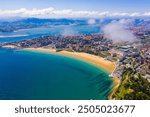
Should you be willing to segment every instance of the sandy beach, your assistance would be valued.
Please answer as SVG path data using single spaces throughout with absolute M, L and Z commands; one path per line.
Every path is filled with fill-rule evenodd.
M 112 98 L 113 95 L 116 91 L 120 83 L 120 80 L 118 78 L 114 77 L 113 79 L 112 77 L 114 84 L 112 85 L 114 85 L 110 94 L 108 97 L 109 100 L 113 100 L 113 96 Z
M 87 62 L 91 64 L 95 65 L 100 68 L 107 72 L 107 73 L 111 74 L 114 70 L 116 67 L 115 63 L 112 62 L 104 59 L 104 58 L 93 55 L 86 53 L 74 52 L 64 51 L 56 52 L 56 50 L 55 49 L 41 48 L 25 48 L 24 50 L 36 51 L 43 52 L 53 53 L 57 54 L 62 55 L 73 57 Z M 112 96 L 116 90 L 119 85 L 120 81 L 118 78 L 115 77 L 113 78 L 112 79 L 114 83 L 113 83 L 114 85 L 110 94 L 108 97 L 111 101 L 112 97 Z
M 58 54 L 72 57 L 85 61 L 89 63 L 97 66 L 104 70 L 110 74 L 112 73 L 115 68 L 115 64 L 112 62 L 104 59 L 104 58 L 93 55 L 87 53 L 73 52 L 64 51 L 56 52 L 56 51 L 55 49 L 41 48 L 25 48 L 25 50 L 35 51 L 46 52 L 54 53 Z
M 93 55 L 86 53 L 72 52 L 64 51 L 59 52 L 60 54 L 74 57 L 82 60 L 87 61 L 87 62 L 97 66 L 101 68 L 109 73 L 112 73 L 113 69 L 114 71 L 115 65 L 115 64 L 107 60 L 106 60 L 103 58 Z
M 12 45 L 6 45 L 2 47 L 5 48 L 13 48 L 11 49 L 16 48 L 18 48 L 16 46 Z
M 52 53 L 56 53 L 56 50 L 54 49 L 42 48 L 25 48 L 22 50 L 25 50 L 36 51 L 43 52 Z

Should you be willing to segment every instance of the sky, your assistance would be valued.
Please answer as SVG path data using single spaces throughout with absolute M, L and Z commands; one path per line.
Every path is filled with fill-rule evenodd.
M 73 11 L 72 16 L 81 14 L 79 12 L 80 11 L 82 11 L 82 15 L 88 14 L 90 11 L 90 16 L 91 14 L 94 16 L 100 16 L 100 14 L 110 15 L 107 12 L 116 14 L 123 13 L 125 13 L 121 15 L 129 15 L 133 16 L 138 15 L 143 15 L 145 12 L 146 16 L 149 15 L 150 15 L 150 9 L 149 4 L 150 6 L 150 0 L 0 0 L 0 16 L 13 14 L 14 12 L 14 15 L 21 15 L 25 16 L 26 15 L 40 16 L 42 11 L 43 13 L 42 16 L 43 18 L 45 14 L 44 15 L 45 10 L 43 11 L 42 10 L 43 9 L 48 9 L 50 10 L 45 13 L 51 12 L 49 15 L 55 14 L 54 15 L 55 17 L 61 14 L 60 12 L 63 11 L 62 15 L 65 16 L 69 15 L 71 11 L 72 13 Z M 28 13 L 26 12 L 33 12 L 35 13 L 35 9 L 41 10 L 40 12 L 40 14 L 36 14 Z M 67 12 L 69 14 L 66 14 L 66 10 Z M 18 10 L 22 9 L 21 10 L 21 11 Z M 70 12 L 67 11 L 70 10 Z M 97 12 L 99 13 L 94 13 Z M 17 10 L 17 14 L 16 13 Z M 84 10 L 84 14 L 83 12 Z

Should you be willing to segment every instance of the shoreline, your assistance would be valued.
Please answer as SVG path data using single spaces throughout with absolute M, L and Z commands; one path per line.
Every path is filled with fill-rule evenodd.
M 120 84 L 120 80 L 116 77 L 114 77 L 112 78 L 113 82 L 113 86 L 111 91 L 109 95 L 108 96 L 109 101 L 110 100 L 114 100 L 112 97 L 115 92 L 119 86 Z
M 36 51 L 41 52 L 52 53 L 61 55 L 68 56 L 79 59 L 94 65 L 103 70 L 111 75 L 112 73 L 113 75 L 113 73 L 116 68 L 116 64 L 101 57 L 94 55 L 86 53 L 76 52 L 62 51 L 58 52 L 57 53 L 55 49 L 43 48 L 25 48 L 22 50 Z M 113 80 L 113 84 L 112 89 L 109 95 L 108 94 L 108 98 L 109 100 L 113 100 L 113 98 L 112 97 L 118 87 L 120 83 L 120 81 L 117 77 L 113 76 L 114 77 L 109 77 Z
M 23 50 L 36 51 L 41 52 L 52 53 L 61 55 L 68 56 L 79 59 L 80 60 L 82 60 L 89 63 L 94 65 L 101 69 L 110 74 L 114 71 L 116 65 L 114 63 L 103 58 L 98 56 L 86 53 L 78 52 L 74 52 L 64 51 L 56 52 L 56 51 L 55 49 L 41 48 L 23 48 Z
M 75 52 L 61 51 L 62 52 L 58 52 L 58 54 L 63 54 L 61 55 L 69 56 L 85 61 L 93 65 L 94 65 L 108 73 L 109 73 L 109 77 L 112 79 L 113 83 L 113 85 L 109 95 L 108 94 L 108 99 L 111 100 L 113 100 L 112 95 L 113 97 L 113 95 L 117 89 L 120 83 L 120 81 L 116 76 L 110 77 L 111 74 L 112 76 L 116 68 L 116 64 L 113 62 L 107 60 L 101 57 L 94 55 L 86 53 Z
M 11 45 L 10 45 L 6 45 L 1 47 L 6 48 L 14 49 L 18 47 Z

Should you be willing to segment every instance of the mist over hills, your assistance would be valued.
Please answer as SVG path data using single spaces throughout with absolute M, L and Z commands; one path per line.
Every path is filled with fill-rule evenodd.
M 126 23 L 126 22 L 130 23 L 130 26 L 141 26 L 150 27 L 150 19 L 148 18 L 103 18 L 99 19 L 85 18 L 78 18 L 74 19 L 72 18 L 64 19 L 66 18 L 54 19 L 50 19 L 32 18 L 25 18 L 18 17 L 14 18 L 1 18 L 0 21 L 0 32 L 10 32 L 15 31 L 21 29 L 35 28 L 42 27 L 47 27 L 57 25 L 99 25 L 101 27 L 110 23 L 114 21 L 121 21 Z
M 9 20 L 11 21 L 5 20 L 1 20 L 0 23 L 0 31 L 3 32 L 9 32 L 21 29 L 34 28 L 42 27 L 46 27 L 54 25 L 86 25 L 88 24 L 87 19 L 47 19 L 31 18 L 24 18 L 26 19 L 13 20 L 15 21 L 11 20 L 13 21 Z

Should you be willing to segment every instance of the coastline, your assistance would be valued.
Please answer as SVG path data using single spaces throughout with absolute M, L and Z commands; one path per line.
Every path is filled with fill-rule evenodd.
M 86 53 L 76 52 L 62 51 L 58 52 L 57 53 L 55 49 L 43 48 L 25 48 L 22 50 L 36 51 L 40 52 L 53 53 L 61 55 L 73 57 L 84 61 L 94 65 L 105 71 L 109 74 L 112 74 L 116 68 L 116 64 L 101 57 L 98 57 L 98 56 Z M 113 86 L 111 91 L 109 95 L 108 94 L 108 99 L 111 100 L 113 100 L 112 95 L 114 94 L 120 83 L 120 80 L 118 78 L 114 77 L 112 78 L 113 82 Z
M 113 79 L 113 86 L 111 91 L 108 97 L 109 100 L 114 100 L 112 96 L 113 96 L 113 95 L 117 89 L 120 83 L 120 80 L 116 77 L 111 78 Z
M 74 52 L 64 51 L 56 52 L 56 51 L 55 49 L 41 48 L 24 48 L 23 50 L 37 51 L 41 52 L 54 53 L 61 55 L 73 57 L 84 61 L 92 64 L 102 69 L 108 73 L 110 74 L 114 71 L 115 67 L 115 64 L 112 62 L 104 59 L 104 58 L 96 56 L 97 55 L 94 55 L 86 53 Z
M 18 47 L 11 45 L 10 45 L 6 45 L 1 47 L 6 48 L 14 49 Z

